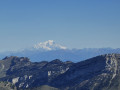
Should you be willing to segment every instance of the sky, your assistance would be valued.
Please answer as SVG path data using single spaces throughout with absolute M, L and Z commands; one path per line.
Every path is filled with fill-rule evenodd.
M 0 0 L 0 52 L 17 50 L 20 49 L 30 47 L 37 43 L 42 42 L 49 40 L 53 40 L 57 43 L 61 44 L 69 48 L 100 48 L 107 47 L 116 48 L 120 48 L 120 0 Z

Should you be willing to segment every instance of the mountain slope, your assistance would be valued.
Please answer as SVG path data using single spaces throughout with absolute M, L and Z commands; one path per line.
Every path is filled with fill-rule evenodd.
M 73 63 L 68 61 L 69 62 L 63 62 L 57 59 L 50 62 L 44 61 L 37 63 L 38 62 L 34 63 L 30 62 L 28 58 L 22 57 L 16 57 L 13 56 L 9 57 L 5 57 L 2 61 L 1 59 L 0 64 L 2 69 L 0 71 L 0 81 L 6 81 L 10 82 L 14 84 L 19 88 L 28 88 L 37 87 L 41 85 L 45 85 L 49 83 L 54 78 L 61 74 L 66 72 Z
M 16 85 L 18 89 L 26 89 L 30 90 L 39 89 L 43 90 L 47 88 L 48 88 L 48 90 L 54 89 L 67 90 L 120 90 L 120 54 L 104 54 L 106 55 L 101 55 L 81 62 L 75 63 L 68 61 L 67 62 L 63 62 L 57 59 L 49 62 L 45 61 L 39 62 L 34 62 L 36 63 L 30 62 L 31 61 L 27 58 L 23 57 L 7 57 L 0 61 L 1 68 L 3 68 L 0 71 L 0 81 L 6 81 L 11 82 L 11 83 Z
M 29 89 L 26 90 L 59 90 L 59 89 L 52 87 L 51 87 L 47 85 L 44 85 L 42 86 Z
M 120 67 L 119 69 L 120 61 L 120 55 L 118 54 L 109 54 L 107 55 L 97 56 L 97 57 L 81 62 L 77 63 L 70 68 L 67 72 L 61 75 L 54 80 L 53 79 L 52 85 L 61 88 L 61 87 L 66 89 L 75 90 L 114 90 L 112 89 L 117 90 L 119 90 L 120 89 L 119 85 L 120 86 L 119 80 L 120 76 Z M 61 81 L 59 84 L 58 81 Z
M 17 88 L 15 87 L 16 86 L 8 82 L 0 82 L 0 90 L 17 90 Z

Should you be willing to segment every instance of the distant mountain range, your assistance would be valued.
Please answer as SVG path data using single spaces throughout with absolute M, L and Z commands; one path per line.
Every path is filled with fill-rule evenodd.
M 33 62 L 35 62 L 44 61 L 42 60 L 50 61 L 55 59 L 59 59 L 63 61 L 71 61 L 76 62 L 84 60 L 90 58 L 100 55 L 106 54 L 117 53 L 119 54 L 120 52 L 120 48 L 115 49 L 109 48 L 92 48 L 76 49 L 68 49 L 67 47 L 57 44 L 52 40 L 47 40 L 49 41 L 39 43 L 35 45 L 31 48 L 25 49 L 21 51 L 11 52 L 0 53 L 0 57 L 1 59 L 5 57 L 6 56 L 15 56 L 26 57 L 31 58 L 29 59 Z
M 75 63 L 74 62 L 66 61 L 68 62 L 63 62 L 57 59 L 49 62 L 45 61 L 39 62 L 31 62 L 28 58 L 24 57 L 10 56 L 12 57 L 6 57 L 2 60 L 0 60 L 0 90 L 120 90 L 120 54 L 104 54 L 106 55 L 101 55 L 87 60 Z

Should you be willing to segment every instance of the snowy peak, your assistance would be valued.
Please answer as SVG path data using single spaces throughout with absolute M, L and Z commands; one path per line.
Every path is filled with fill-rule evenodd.
M 57 44 L 52 40 L 48 40 L 48 41 L 37 43 L 39 44 L 34 45 L 34 48 L 37 49 L 42 49 L 50 51 L 51 50 L 56 50 L 63 49 L 67 49 L 67 48 L 61 45 Z

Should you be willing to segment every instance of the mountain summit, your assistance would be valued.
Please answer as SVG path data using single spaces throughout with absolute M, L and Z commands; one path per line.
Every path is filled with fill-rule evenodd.
M 91 58 L 96 56 L 106 54 L 110 54 L 115 53 L 120 54 L 120 48 L 115 49 L 111 48 L 91 48 L 75 49 L 71 49 L 67 48 L 64 46 L 63 46 L 60 44 L 55 43 L 53 40 L 47 40 L 49 41 L 41 42 L 29 48 L 27 48 L 21 51 L 11 52 L 0 53 L 0 57 L 1 59 L 5 57 L 6 56 L 13 56 L 26 57 L 31 58 L 29 59 L 33 62 L 38 62 L 44 60 L 50 61 L 55 59 L 59 59 L 63 61 L 71 61 L 76 62 Z
M 55 50 L 64 49 L 68 49 L 66 47 L 55 43 L 53 40 L 48 40 L 48 41 L 37 43 L 39 44 L 34 45 L 34 49 L 41 49 L 49 51 L 51 50 Z

